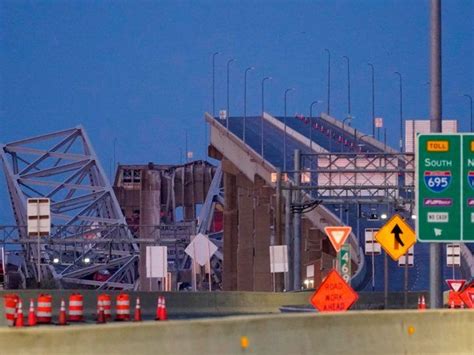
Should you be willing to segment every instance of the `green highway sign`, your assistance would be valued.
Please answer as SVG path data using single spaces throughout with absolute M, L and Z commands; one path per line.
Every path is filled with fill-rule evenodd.
M 348 244 L 343 244 L 338 254 L 339 263 L 339 271 L 342 278 L 343 278 L 346 283 L 350 284 L 351 276 L 351 266 L 350 245 Z
M 417 213 L 416 234 L 419 242 L 474 242 L 474 134 L 469 133 L 453 134 L 432 133 L 418 135 L 417 140 L 416 183 L 416 199 Z

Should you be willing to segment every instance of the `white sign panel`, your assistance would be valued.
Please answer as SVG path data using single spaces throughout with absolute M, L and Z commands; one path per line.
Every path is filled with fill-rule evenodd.
M 219 113 L 219 117 L 221 120 L 225 120 L 227 117 L 227 111 L 225 110 L 220 110 Z
M 379 229 L 375 228 L 366 228 L 365 231 L 365 254 L 368 255 L 373 255 L 371 254 L 377 255 L 381 254 L 381 245 L 375 240 L 375 236 Z
M 414 265 L 414 246 L 413 246 L 408 249 L 408 266 L 411 267 Z M 405 255 L 404 255 L 400 257 L 398 261 L 398 266 L 405 266 Z
M 27 225 L 28 235 L 34 236 L 43 235 L 49 235 L 51 230 L 50 202 L 49 198 L 29 198 L 27 201 Z
M 163 278 L 167 276 L 167 267 L 168 263 L 167 256 L 167 246 L 146 246 L 146 270 L 147 278 Z
M 271 273 L 275 273 L 288 272 L 288 254 L 286 245 L 280 245 L 276 246 L 270 246 L 270 269 Z
M 185 250 L 186 253 L 196 262 L 201 266 L 206 265 L 214 254 L 218 249 L 216 245 L 210 241 L 206 235 L 200 233 L 195 236 Z
M 447 262 L 447 266 L 460 266 L 461 264 L 461 249 L 459 244 L 447 244 L 446 246 L 447 250 L 446 252 Z
M 379 117 L 376 117 L 375 120 L 375 127 L 378 128 L 382 128 L 383 126 L 383 118 Z

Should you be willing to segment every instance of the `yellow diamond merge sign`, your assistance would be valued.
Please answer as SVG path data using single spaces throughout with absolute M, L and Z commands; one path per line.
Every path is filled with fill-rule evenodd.
M 374 237 L 377 241 L 391 258 L 396 261 L 402 256 L 405 255 L 408 250 L 416 241 L 416 235 L 412 228 L 398 215 L 394 215 L 379 231 Z

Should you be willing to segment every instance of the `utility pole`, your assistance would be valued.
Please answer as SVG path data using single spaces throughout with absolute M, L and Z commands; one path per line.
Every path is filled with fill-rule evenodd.
M 430 132 L 442 132 L 442 73 L 441 42 L 441 0 L 431 0 L 431 27 L 430 40 L 431 44 L 430 83 Z M 442 304 L 441 271 L 442 273 L 441 260 L 441 243 L 430 243 L 430 308 L 441 308 Z
M 331 81 L 331 52 L 326 48 L 325 50 L 328 54 L 328 59 L 327 78 L 327 114 L 330 115 L 330 101 Z
M 294 236 L 293 239 L 293 249 L 294 253 L 293 268 L 294 275 L 293 280 L 293 288 L 295 291 L 300 290 L 301 286 L 301 213 L 297 212 L 294 212 L 293 217 Z M 295 149 L 294 154 L 294 179 L 296 188 L 294 194 L 294 204 L 297 205 L 300 203 L 301 191 L 299 190 L 301 178 L 301 171 L 300 173 L 301 165 L 301 152 L 299 149 Z

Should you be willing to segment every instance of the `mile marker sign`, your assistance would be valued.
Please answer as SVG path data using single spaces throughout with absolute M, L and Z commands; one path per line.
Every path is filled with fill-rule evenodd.
M 330 272 L 321 284 L 317 291 L 311 297 L 310 301 L 313 306 L 321 312 L 347 311 L 358 299 L 358 295 L 344 280 L 334 268 Z

